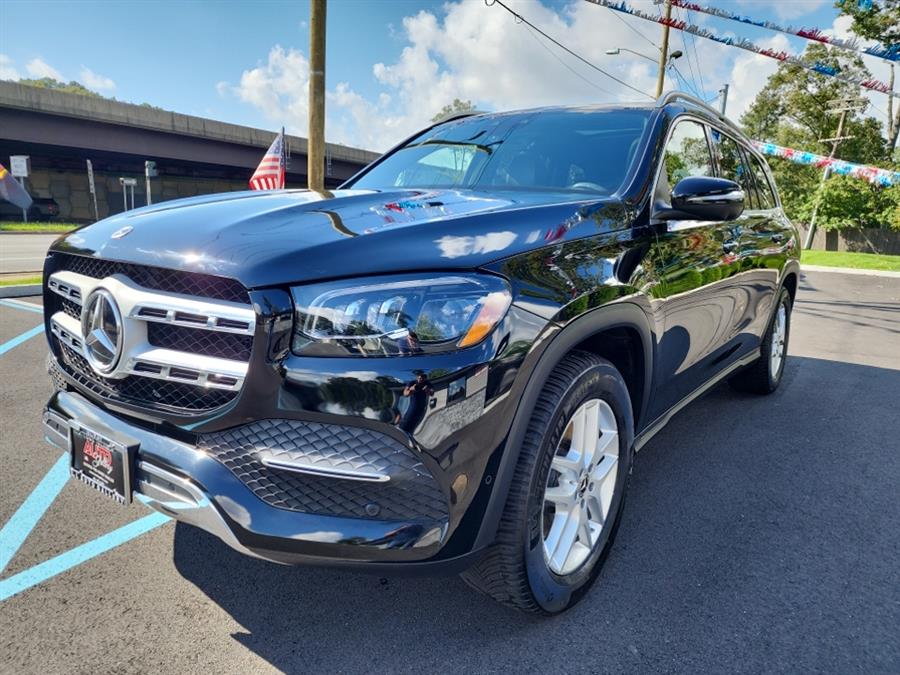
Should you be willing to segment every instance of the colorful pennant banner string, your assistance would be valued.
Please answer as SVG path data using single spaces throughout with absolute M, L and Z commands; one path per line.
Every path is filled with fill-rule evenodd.
M 885 187 L 900 185 L 900 171 L 887 170 L 876 167 L 857 164 L 812 153 L 781 146 L 771 143 L 752 141 L 757 150 L 763 154 L 781 158 L 800 164 L 821 168 L 830 167 L 830 172 L 865 180 L 871 183 Z
M 857 39 L 844 39 L 831 36 L 816 28 L 783 26 L 770 21 L 763 21 L 757 20 L 715 7 L 702 5 L 686 0 L 671 0 L 672 6 L 742 23 L 764 28 L 831 45 L 842 49 L 866 54 L 893 62 L 900 61 L 900 44 L 884 46 L 877 44 L 866 47 L 861 45 Z M 662 4 L 666 0 L 654 0 L 655 4 Z
M 585 0 L 588 2 L 643 19 L 654 22 L 729 46 L 737 47 L 744 50 L 796 65 L 805 69 L 835 78 L 873 91 L 900 96 L 898 92 L 894 91 L 885 83 L 873 78 L 859 78 L 843 73 L 839 69 L 824 63 L 808 64 L 796 56 L 783 51 L 777 51 L 768 48 L 764 49 L 749 40 L 723 37 L 683 20 L 655 15 L 631 7 L 623 0 Z

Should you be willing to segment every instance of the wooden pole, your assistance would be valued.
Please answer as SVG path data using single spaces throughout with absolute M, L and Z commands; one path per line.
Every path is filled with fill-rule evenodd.
M 312 190 L 324 191 L 324 154 L 325 142 L 324 138 L 325 116 L 325 59 L 326 37 L 326 0 L 310 0 L 310 60 L 308 134 L 308 187 Z
M 670 29 L 668 23 L 664 23 L 663 27 L 662 44 L 659 59 L 658 74 L 656 92 L 656 98 L 659 98 L 662 94 L 664 86 L 666 64 L 667 66 L 668 53 L 669 33 Z M 666 0 L 665 7 L 665 18 L 668 22 L 671 18 L 671 13 L 672 9 L 670 0 Z
M 888 106 L 887 110 L 888 120 L 888 159 L 892 155 L 900 129 L 900 104 L 898 107 L 896 117 L 893 114 L 893 110 L 894 96 L 891 92 L 888 97 Z M 894 64 L 890 63 L 890 75 L 889 90 L 893 92 L 894 87 L 895 75 Z
M 822 190 L 831 173 L 831 167 L 829 163 L 824 169 L 822 178 L 819 185 L 809 225 L 809 228 L 804 246 L 804 249 L 809 250 L 811 249 L 816 231 L 816 223 L 817 215 L 822 199 Z M 840 116 L 836 135 L 829 155 L 829 159 L 833 159 L 841 141 L 847 113 L 849 109 L 846 107 L 840 111 Z

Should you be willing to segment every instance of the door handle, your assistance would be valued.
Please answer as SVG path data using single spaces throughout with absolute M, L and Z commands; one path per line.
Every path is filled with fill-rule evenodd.
M 782 233 L 774 233 L 771 237 L 772 242 L 777 243 L 781 243 L 784 239 L 784 234 Z
M 735 252 L 738 248 L 738 241 L 727 241 L 723 243 L 723 250 L 727 253 L 731 253 Z

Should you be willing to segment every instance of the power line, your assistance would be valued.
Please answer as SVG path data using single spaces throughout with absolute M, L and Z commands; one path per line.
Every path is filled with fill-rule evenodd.
M 691 56 L 684 33 L 685 32 L 680 32 L 680 36 L 683 48 L 683 52 L 686 58 L 695 92 L 697 89 L 697 80 L 691 60 Z M 676 14 L 680 19 L 680 12 Z M 700 96 L 701 100 L 704 96 Z
M 562 65 L 586 83 L 604 93 L 614 96 L 616 95 L 612 92 L 603 88 L 585 77 L 579 73 L 573 68 L 566 63 L 548 47 L 543 43 L 530 27 L 526 26 L 526 29 L 531 37 L 545 50 Z
M 694 54 L 694 58 L 697 65 L 697 69 L 701 88 L 704 92 L 706 91 L 702 73 L 701 63 L 697 52 L 696 41 L 697 43 L 696 37 L 692 34 L 688 33 L 690 36 L 690 40 L 692 44 Z M 690 10 L 685 9 L 688 22 L 693 23 L 693 21 Z M 684 32 L 682 32 L 682 36 L 684 36 Z
M 691 82 L 689 82 L 685 76 L 678 70 L 678 69 L 673 62 L 670 66 L 683 83 L 686 89 L 690 89 L 688 90 L 699 99 L 703 100 L 704 95 L 698 92 L 695 85 Z
M 609 12 L 631 30 L 647 42 L 653 46 L 658 50 L 659 48 L 656 43 L 641 32 L 636 28 L 626 21 L 620 14 L 620 13 L 608 7 Z
M 640 90 L 597 66 L 570 49 L 548 34 L 530 22 L 521 15 L 511 9 L 500 0 L 485 0 L 485 5 L 489 7 L 495 4 L 499 5 L 518 20 L 535 30 L 543 36 L 565 51 L 601 74 L 638 93 L 649 98 L 653 99 L 652 96 Z

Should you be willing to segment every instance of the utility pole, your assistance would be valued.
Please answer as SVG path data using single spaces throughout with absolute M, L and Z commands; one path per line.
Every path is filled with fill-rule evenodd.
M 325 88 L 326 9 L 326 0 L 310 0 L 310 59 L 308 133 L 308 186 L 310 190 L 324 191 L 324 164 Z
M 724 117 L 726 110 L 727 101 L 729 90 L 729 84 L 725 83 L 719 91 L 720 96 L 721 94 L 720 111 Z
M 900 131 L 900 106 L 898 106 L 896 118 L 894 117 L 893 110 L 894 97 L 892 93 L 889 93 L 888 98 L 887 117 L 888 115 L 888 155 L 892 154 L 898 138 L 898 131 Z M 893 93 L 895 79 L 895 73 L 894 64 L 890 63 L 890 69 L 889 90 Z
M 668 22 L 671 18 L 671 10 L 672 12 L 671 0 L 666 0 L 665 5 L 665 17 L 666 23 L 663 24 L 663 29 L 662 42 L 659 60 L 658 74 L 656 92 L 656 98 L 659 98 L 662 94 L 664 86 L 665 73 L 668 57 L 669 32 L 670 30 Z
M 150 179 L 157 176 L 156 163 L 155 161 L 145 160 L 145 175 L 146 197 L 146 205 L 152 205 L 151 183 Z
M 830 114 L 840 114 L 836 135 L 832 138 L 820 139 L 820 142 L 831 142 L 832 146 L 829 156 L 829 160 L 834 158 L 841 141 L 849 139 L 853 136 L 842 136 L 848 112 L 853 112 L 859 110 L 864 110 L 868 103 L 865 99 L 849 97 L 828 102 L 829 104 L 841 106 L 826 111 Z M 831 173 L 831 164 L 825 167 L 817 192 L 817 197 L 810 220 L 808 233 L 804 245 L 804 249 L 809 250 L 811 248 L 816 230 L 816 219 L 821 202 L 824 185 Z

